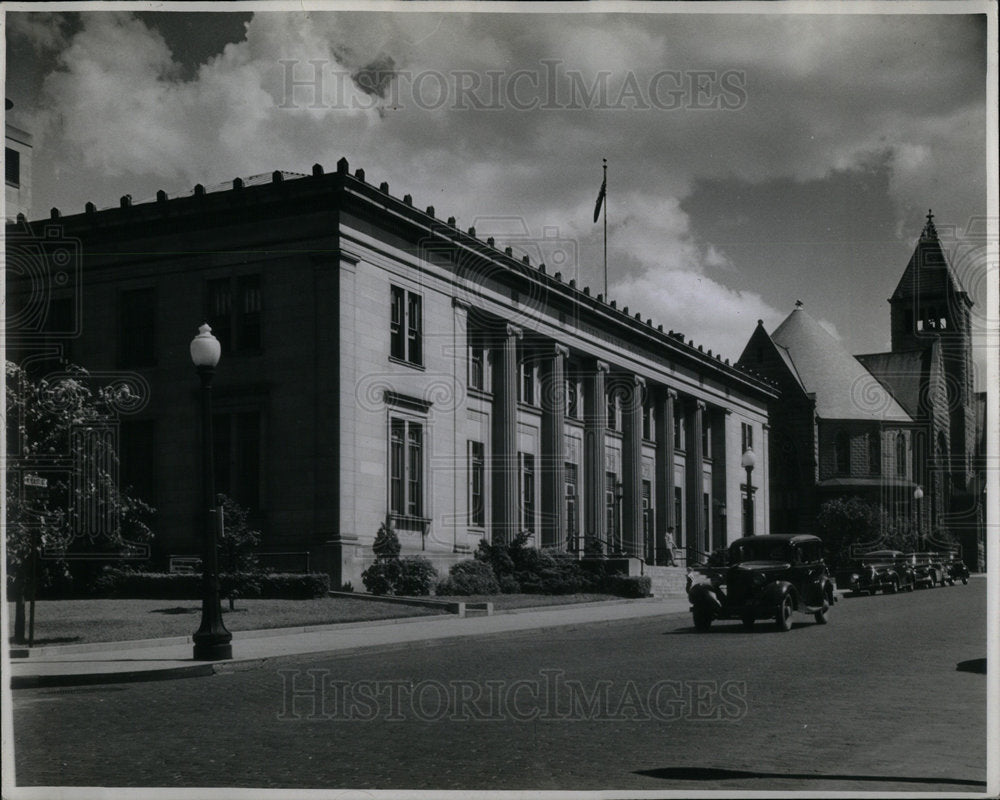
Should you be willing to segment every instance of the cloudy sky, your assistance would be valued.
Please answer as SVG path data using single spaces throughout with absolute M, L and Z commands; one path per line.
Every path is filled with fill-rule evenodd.
M 332 170 L 341 155 L 401 196 L 514 246 L 569 254 L 562 272 L 601 292 L 603 285 L 602 225 L 592 223 L 603 158 L 608 159 L 608 252 L 610 295 L 621 303 L 734 359 L 760 319 L 772 331 L 799 300 L 856 354 L 889 348 L 888 299 L 905 266 L 930 207 L 955 266 L 985 317 L 986 281 L 980 230 L 987 211 L 986 21 L 982 14 L 749 14 L 608 13 L 591 4 L 571 13 L 312 12 L 172 13 L 110 12 L 6 14 L 7 96 L 16 104 L 8 119 L 35 134 L 34 216 L 80 212 L 88 199 L 105 208 L 127 192 L 139 203 L 162 188 L 171 194 L 278 169 L 307 173 L 316 161 Z

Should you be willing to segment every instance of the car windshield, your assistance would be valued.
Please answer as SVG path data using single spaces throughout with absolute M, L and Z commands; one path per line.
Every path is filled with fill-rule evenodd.
M 731 551 L 731 563 L 739 563 L 747 561 L 756 561 L 765 560 L 787 562 L 793 561 L 793 550 L 787 542 L 778 541 L 759 540 L 755 541 L 740 542 L 733 544 Z

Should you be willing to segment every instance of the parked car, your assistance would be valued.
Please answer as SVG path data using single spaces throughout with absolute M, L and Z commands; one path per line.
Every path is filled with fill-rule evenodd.
M 915 585 L 919 587 L 933 588 L 938 585 L 943 585 L 946 573 L 941 557 L 938 553 L 928 552 L 917 552 L 907 554 L 907 558 L 913 571 Z
M 967 585 L 969 580 L 970 572 L 963 560 L 953 553 L 948 553 L 943 555 L 942 561 L 945 572 L 945 579 L 950 585 L 954 585 L 957 579 L 962 581 L 963 585 Z
M 857 557 L 850 567 L 837 573 L 837 582 L 839 588 L 858 593 L 868 593 L 873 595 L 880 591 L 884 593 L 894 593 L 898 591 L 912 591 L 915 585 L 912 565 L 904 553 L 896 550 L 875 550 Z
M 825 624 L 829 610 L 836 601 L 834 585 L 823 559 L 823 541 L 816 536 L 783 534 L 742 537 L 729 546 L 728 567 L 708 567 L 692 570 L 689 575 L 689 597 L 695 628 L 699 631 L 707 631 L 714 620 L 739 619 L 748 630 L 759 619 L 773 619 L 779 631 L 788 631 L 792 627 L 792 611 L 813 614 L 816 623 Z

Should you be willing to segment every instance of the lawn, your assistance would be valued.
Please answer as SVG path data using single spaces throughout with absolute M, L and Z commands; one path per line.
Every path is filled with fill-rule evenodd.
M 95 599 L 91 600 L 50 600 L 36 602 L 35 646 L 147 639 L 190 635 L 199 627 L 201 601 L 120 599 Z M 223 621 L 230 631 L 239 631 L 435 615 L 444 612 L 431 608 L 369 601 L 358 598 L 326 597 L 309 600 L 284 600 L 240 599 L 234 612 L 223 602 Z M 507 595 L 434 598 L 470 602 L 492 602 L 495 610 L 619 599 L 609 595 L 597 594 L 554 595 L 511 594 Z M 14 604 L 8 604 L 9 625 L 13 630 Z

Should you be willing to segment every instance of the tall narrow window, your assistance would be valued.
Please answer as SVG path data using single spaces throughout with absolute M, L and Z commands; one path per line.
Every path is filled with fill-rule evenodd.
M 526 353 L 522 352 L 520 363 L 519 401 L 529 405 L 535 405 L 535 364 Z
M 486 350 L 481 336 L 474 332 L 470 332 L 469 341 L 469 387 L 477 390 L 486 391 Z
M 154 366 L 156 362 L 156 290 L 152 288 L 145 288 L 135 290 L 123 291 L 120 296 L 120 367 L 139 367 Z
M 566 527 L 568 548 L 572 550 L 576 547 L 577 525 L 577 509 L 578 469 L 576 463 L 565 462 Z
M 521 467 L 521 497 L 522 519 L 522 529 L 529 533 L 535 533 L 535 477 L 534 454 L 520 453 Z
M 648 405 L 644 405 L 642 411 L 642 438 L 648 440 L 652 440 L 652 431 L 653 427 L 652 418 L 652 407 Z
M 130 488 L 130 492 L 148 504 L 153 504 L 157 502 L 156 492 L 157 488 L 154 455 L 157 451 L 155 440 L 155 422 L 151 420 L 131 420 L 123 419 L 120 423 L 120 440 L 119 451 L 120 479 L 122 486 Z
M 838 431 L 835 436 L 834 448 L 835 450 L 836 472 L 840 474 L 850 474 L 850 439 L 848 434 L 844 431 Z
M 674 434 L 674 446 L 676 450 L 685 451 L 684 432 L 684 427 L 682 423 L 682 415 L 678 411 L 676 403 L 674 406 L 673 424 Z
M 704 458 L 712 458 L 711 443 L 711 416 L 706 410 L 702 417 L 702 428 L 701 432 L 702 442 L 702 454 Z
M 219 339 L 224 353 L 252 353 L 262 348 L 262 302 L 260 273 L 211 280 L 207 282 L 207 316 L 214 335 Z
M 741 423 L 741 452 L 746 452 L 747 449 L 753 449 L 753 429 L 752 425 L 745 423 Z
M 642 515 L 643 537 L 644 544 L 648 554 L 652 547 L 653 518 L 652 499 L 652 486 L 651 481 L 642 480 Z
M 684 547 L 684 527 L 683 504 L 683 487 L 674 485 L 674 536 L 675 544 L 679 547 Z
M 903 433 L 899 432 L 896 437 L 896 469 L 898 477 L 905 477 L 907 473 L 906 464 L 906 454 L 907 450 L 905 437 Z
M 617 392 L 613 390 L 607 393 L 607 428 L 610 430 L 618 430 L 617 419 Z
M 213 417 L 215 483 L 216 492 L 225 494 L 244 506 L 259 511 L 261 503 L 261 415 L 259 410 L 216 413 Z
M 577 419 L 579 415 L 579 406 L 578 385 L 575 375 L 570 375 L 566 380 L 566 415 L 572 419 Z
M 422 365 L 422 299 L 420 295 L 391 285 L 390 351 L 390 357 L 415 365 Z
M 389 500 L 391 513 L 403 517 L 421 517 L 423 509 L 423 427 L 421 423 L 393 417 L 390 421 L 389 456 Z
M 606 472 L 606 532 L 608 539 L 608 552 L 617 551 L 619 535 L 617 491 L 618 476 L 612 472 Z
M 13 186 L 20 186 L 20 152 L 11 148 L 5 148 L 5 182 Z
M 878 432 L 870 432 L 868 435 L 869 467 L 871 474 L 876 475 L 881 474 L 882 445 L 881 440 L 881 434 Z
M 484 490 L 485 466 L 484 445 L 480 442 L 470 440 L 468 443 L 469 447 L 469 524 L 473 527 L 485 527 L 485 513 Z
M 236 344 L 240 350 L 259 350 L 261 346 L 261 299 L 260 278 L 259 274 L 240 276 L 237 280 L 237 294 L 239 301 L 236 317 L 237 331 Z

